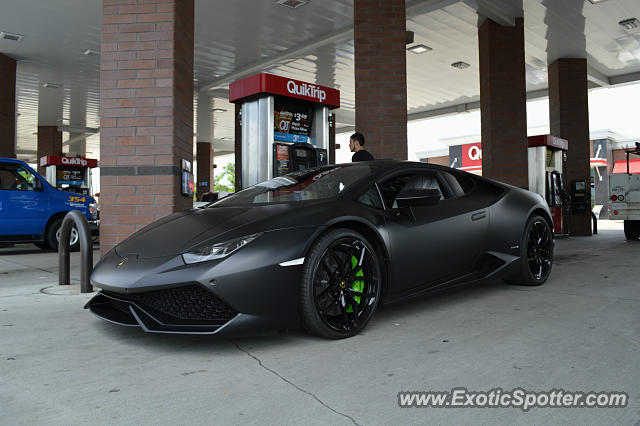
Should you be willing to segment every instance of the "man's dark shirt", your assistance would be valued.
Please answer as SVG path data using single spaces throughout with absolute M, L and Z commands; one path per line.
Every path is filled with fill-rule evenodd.
M 374 160 L 374 157 L 366 150 L 362 149 L 353 154 L 352 158 L 352 162 L 363 161 L 369 161 Z

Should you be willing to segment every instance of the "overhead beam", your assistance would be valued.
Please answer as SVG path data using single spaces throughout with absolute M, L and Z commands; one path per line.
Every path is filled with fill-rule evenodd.
M 612 86 L 616 85 L 620 85 L 627 84 L 635 82 L 640 81 L 640 72 L 633 72 L 635 73 L 630 73 L 622 75 L 617 76 L 613 76 L 609 78 L 610 83 Z
M 611 84 L 610 78 L 588 65 L 587 70 L 587 79 L 601 87 L 609 87 Z
M 277 65 L 287 60 L 304 56 L 314 51 L 318 48 L 334 42 L 340 41 L 353 38 L 353 26 L 350 26 L 342 28 L 313 39 L 306 42 L 302 42 L 300 46 L 289 49 L 268 58 L 240 68 L 202 85 L 200 91 L 209 91 L 217 89 L 233 81 L 259 72 L 271 66 Z M 411 16 L 430 12 L 462 0 L 415 0 L 407 3 L 406 10 L 407 19 Z
M 202 87 L 200 91 L 207 91 L 218 88 L 222 85 L 230 83 L 230 82 L 259 72 L 266 68 L 280 63 L 286 60 L 296 58 L 327 44 L 353 37 L 353 28 L 349 27 L 328 33 L 310 42 L 295 48 L 289 49 L 279 54 L 270 57 L 263 60 L 240 68 L 219 78 L 213 80 Z

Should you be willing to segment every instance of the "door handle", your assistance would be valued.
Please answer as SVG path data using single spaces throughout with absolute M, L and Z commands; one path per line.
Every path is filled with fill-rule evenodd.
M 481 220 L 482 219 L 486 218 L 486 211 L 482 211 L 480 212 L 479 212 L 472 214 L 471 219 L 473 221 Z

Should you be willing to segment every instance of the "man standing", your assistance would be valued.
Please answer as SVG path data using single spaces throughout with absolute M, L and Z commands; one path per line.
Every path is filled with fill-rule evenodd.
M 368 151 L 364 149 L 365 140 L 363 135 L 359 132 L 355 132 L 350 138 L 349 143 L 350 150 L 355 153 L 352 157 L 352 162 L 363 161 L 367 161 L 374 160 L 374 158 Z

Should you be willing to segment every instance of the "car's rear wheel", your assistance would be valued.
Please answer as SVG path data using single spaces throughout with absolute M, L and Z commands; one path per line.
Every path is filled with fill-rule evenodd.
M 548 222 L 542 216 L 534 215 L 528 221 L 525 227 L 520 249 L 521 253 L 520 270 L 518 274 L 508 279 L 508 283 L 533 286 L 544 284 L 550 274 L 553 263 L 553 252 L 554 246 L 552 230 Z
M 640 220 L 624 220 L 624 233 L 627 240 L 638 240 L 640 237 Z
M 373 316 L 380 298 L 381 284 L 381 270 L 378 257 L 372 245 L 360 233 L 347 229 L 334 229 L 326 233 L 315 242 L 306 257 L 300 293 L 301 316 L 304 328 L 311 333 L 325 338 L 338 339 L 353 336 L 362 330 Z

